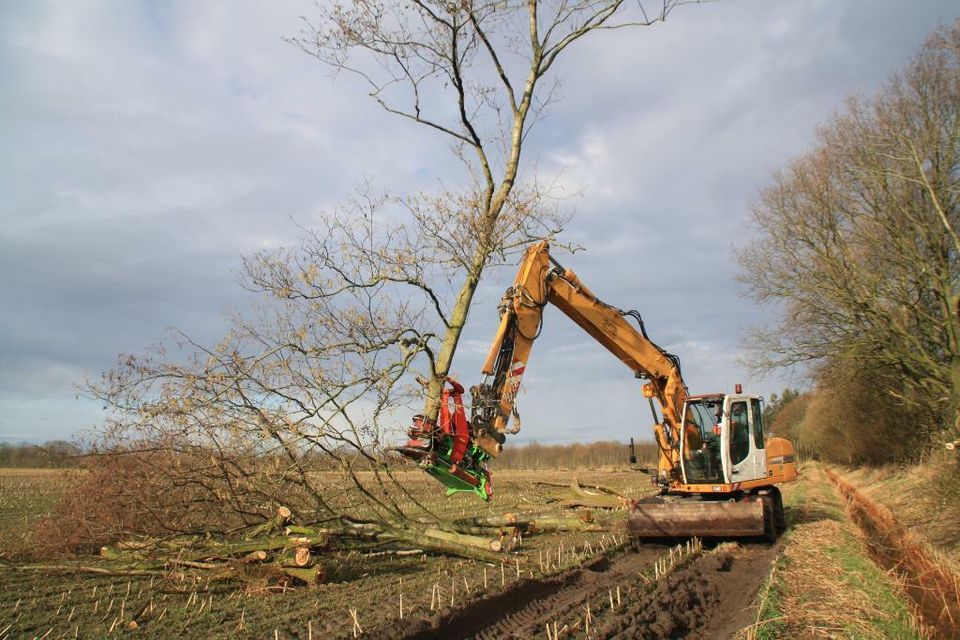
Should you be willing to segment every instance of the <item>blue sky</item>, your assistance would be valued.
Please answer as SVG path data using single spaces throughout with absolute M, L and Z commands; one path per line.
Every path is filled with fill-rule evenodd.
M 120 352 L 137 352 L 166 338 L 167 327 L 177 327 L 202 342 L 214 342 L 224 329 L 224 312 L 252 304 L 236 278 L 241 254 L 294 243 L 297 227 L 344 200 L 363 179 L 397 194 L 461 180 L 443 138 L 381 112 L 358 83 L 331 75 L 318 63 L 282 40 L 300 31 L 299 16 L 316 12 L 311 2 L 14 2 L 0 6 L 0 176 L 0 441 L 43 441 L 93 427 L 104 417 L 96 403 L 76 397 L 76 385 L 110 367 Z M 769 313 L 740 295 L 733 253 L 749 246 L 748 208 L 772 171 L 814 144 L 814 131 L 853 93 L 870 94 L 919 47 L 930 30 L 960 15 L 955 2 L 729 0 L 680 8 L 662 26 L 600 34 L 580 43 L 558 67 L 559 99 L 529 140 L 528 165 L 577 196 L 567 204 L 577 212 L 565 235 L 587 251 L 563 258 L 604 301 L 643 312 L 652 338 L 680 356 L 692 392 L 731 389 L 736 381 L 765 395 L 801 380 L 788 374 L 752 380 L 738 361 L 745 330 Z M 649 418 L 630 373 L 557 312 L 548 312 L 520 397 L 525 439 L 554 442 L 647 436 Z M 513 269 L 490 272 L 477 299 L 454 370 L 464 381 L 473 381 L 496 321 L 495 304 Z

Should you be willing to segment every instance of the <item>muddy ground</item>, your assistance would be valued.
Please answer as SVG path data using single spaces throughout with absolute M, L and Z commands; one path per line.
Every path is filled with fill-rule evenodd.
M 437 638 L 528 638 L 547 634 L 551 637 L 569 637 L 589 631 L 592 638 L 723 638 L 752 623 L 751 605 L 778 553 L 778 547 L 761 544 L 724 544 L 690 556 L 657 580 L 652 566 L 660 559 L 668 556 L 670 547 L 664 545 L 635 543 L 586 563 L 581 567 L 550 578 L 525 580 L 504 591 L 440 615 L 397 621 L 379 630 L 376 637 L 418 639 Z

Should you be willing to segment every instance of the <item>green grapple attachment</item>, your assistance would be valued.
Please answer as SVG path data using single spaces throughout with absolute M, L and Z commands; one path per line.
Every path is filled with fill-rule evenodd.
M 463 387 L 454 381 L 447 379 L 450 387 L 443 390 L 438 426 L 421 415 L 414 416 L 412 424 L 408 431 L 409 439 L 405 445 L 394 448 L 397 452 L 416 462 L 418 466 L 447 487 L 447 496 L 461 492 L 471 492 L 488 501 L 492 494 L 491 476 L 487 466 L 489 454 L 479 448 L 473 440 L 471 426 L 466 418 L 462 402 Z
M 415 461 L 420 468 L 446 486 L 446 496 L 462 492 L 472 492 L 484 500 L 489 500 L 492 494 L 492 487 L 490 473 L 486 466 L 487 454 L 475 446 L 471 446 L 468 454 L 458 463 L 452 462 L 451 455 L 453 451 L 453 438 L 447 437 L 441 439 L 440 445 L 433 449 L 432 442 L 421 439 L 412 439 L 405 445 L 394 449 L 400 454 Z

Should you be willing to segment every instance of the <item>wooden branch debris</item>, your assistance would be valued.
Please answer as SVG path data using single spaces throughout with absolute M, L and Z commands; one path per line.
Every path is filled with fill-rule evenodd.
M 514 528 L 530 534 L 543 532 L 558 531 L 599 531 L 605 528 L 594 521 L 593 514 L 589 511 L 584 511 L 577 515 L 571 516 L 548 513 L 517 514 L 509 513 L 500 515 L 471 518 L 465 518 L 454 521 L 453 526 L 459 528 L 475 529 L 496 528 Z
M 335 560 L 329 555 L 332 549 L 360 551 L 359 558 L 420 555 L 429 553 L 465 557 L 496 564 L 502 562 L 502 552 L 515 549 L 524 535 L 552 531 L 596 531 L 604 529 L 588 510 L 576 515 L 550 513 L 504 514 L 462 519 L 451 522 L 400 522 L 362 521 L 343 518 L 323 528 L 291 524 L 289 509 L 280 508 L 273 519 L 253 529 L 257 536 L 249 534 L 238 540 L 219 540 L 202 537 L 128 540 L 100 548 L 102 563 L 98 566 L 89 564 L 21 565 L 22 569 L 117 575 L 176 575 L 186 570 L 206 572 L 212 579 L 234 579 L 263 581 L 280 586 L 320 584 L 332 574 Z
M 96 566 L 92 565 L 72 564 L 62 563 L 64 564 L 40 564 L 8 565 L 18 570 L 47 571 L 65 573 L 88 573 L 105 575 L 110 576 L 154 576 L 161 575 L 165 572 L 159 570 L 141 569 L 128 569 Z
M 328 531 L 315 528 L 308 537 L 301 534 L 264 536 L 258 539 L 247 539 L 240 542 L 230 542 L 190 538 L 158 541 L 140 540 L 101 548 L 100 555 L 107 562 L 100 572 L 121 575 L 130 575 L 163 574 L 178 568 L 208 571 L 218 578 L 263 579 L 280 584 L 319 584 L 325 579 L 328 569 L 320 562 L 321 554 L 330 547 L 331 537 Z M 85 572 L 91 568 L 72 565 L 61 565 L 58 569 Z
M 498 533 L 500 550 L 513 551 L 518 547 L 524 535 L 548 532 L 569 531 L 602 531 L 606 527 L 595 521 L 591 511 L 583 511 L 576 515 L 563 515 L 552 513 L 507 514 L 459 519 L 446 526 L 461 532 L 473 534 L 482 533 L 494 528 Z
M 250 540 L 268 534 L 273 534 L 281 530 L 290 520 L 292 516 L 292 511 L 287 507 L 281 506 L 277 508 L 275 516 L 270 520 L 254 528 L 247 534 L 246 539 Z
M 547 501 L 554 502 L 559 502 L 559 506 L 563 508 L 572 508 L 583 507 L 597 509 L 622 509 L 627 507 L 630 502 L 628 498 L 609 488 L 599 485 L 581 484 L 575 476 L 569 484 L 554 483 L 542 481 L 534 482 L 536 486 L 547 487 L 552 489 Z

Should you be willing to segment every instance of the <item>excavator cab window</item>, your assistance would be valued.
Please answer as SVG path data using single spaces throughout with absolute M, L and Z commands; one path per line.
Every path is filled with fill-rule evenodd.
M 746 401 L 736 401 L 731 404 L 730 415 L 730 456 L 732 465 L 736 465 L 744 461 L 750 453 L 750 435 Z
M 684 466 L 688 483 L 714 483 L 723 482 L 723 473 L 721 464 L 719 439 L 714 430 L 714 416 L 717 408 L 711 402 L 700 401 L 688 403 L 685 413 L 684 444 Z
M 759 399 L 755 398 L 751 400 L 751 409 L 753 417 L 754 431 L 754 444 L 757 449 L 763 449 L 765 445 L 764 443 L 766 435 L 766 431 L 764 427 L 762 416 L 762 405 Z

